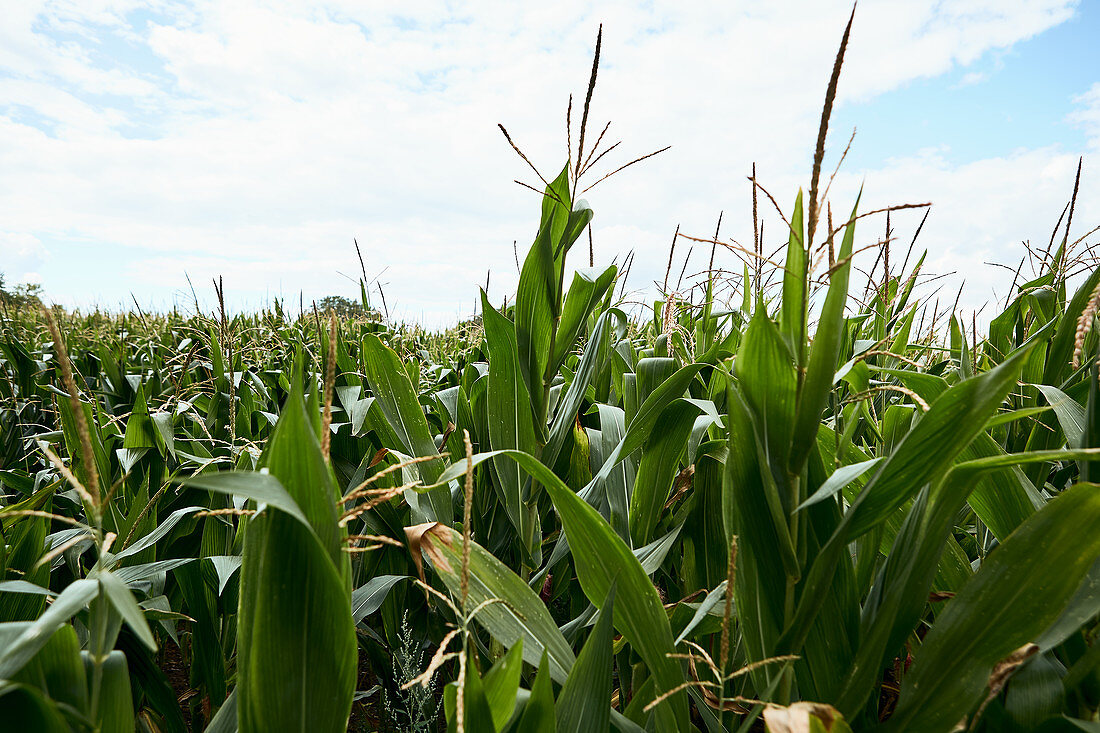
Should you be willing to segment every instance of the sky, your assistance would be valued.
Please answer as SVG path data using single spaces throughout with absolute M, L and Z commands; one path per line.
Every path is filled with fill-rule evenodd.
M 597 185 L 583 196 L 595 211 L 592 232 L 597 266 L 635 254 L 629 284 L 644 301 L 664 277 L 673 230 L 708 239 L 723 211 L 722 239 L 752 246 L 750 168 L 789 215 L 798 188 L 807 189 L 824 90 L 851 5 L 831 1 L 729 2 L 438 2 L 309 1 L 19 0 L 0 15 L 0 269 L 8 283 L 41 283 L 48 301 L 85 309 L 189 308 L 194 290 L 204 308 L 215 302 L 211 278 L 222 276 L 230 310 L 258 309 L 281 297 L 292 307 L 331 294 L 358 296 L 358 240 L 377 303 L 380 285 L 392 318 L 441 327 L 471 313 L 486 277 L 495 303 L 515 292 L 515 241 L 521 258 L 538 228 L 539 196 L 513 182 L 539 183 L 496 128 L 501 122 L 547 179 L 566 163 L 566 101 L 574 94 L 573 147 L 597 29 L 603 23 L 602 58 L 590 115 L 588 145 L 610 119 L 605 142 L 624 141 L 604 158 L 588 182 L 637 156 L 668 145 L 672 148 Z M 862 186 L 861 209 L 930 201 L 934 204 L 916 246 L 928 250 L 926 271 L 949 276 L 926 286 L 948 301 L 964 279 L 963 307 L 974 309 L 1005 294 L 1013 273 L 985 262 L 1018 265 L 1027 241 L 1044 248 L 1073 187 L 1078 158 L 1085 157 L 1071 240 L 1100 223 L 1100 3 L 1065 0 L 862 0 L 857 9 L 828 138 L 824 168 L 832 172 L 854 129 L 857 135 L 829 193 L 835 211 L 848 212 Z M 891 218 L 898 247 L 906 246 L 924 212 L 907 209 Z M 786 240 L 779 218 L 763 207 L 767 248 Z M 862 219 L 857 237 L 867 245 L 884 236 L 885 220 Z M 685 273 L 704 268 L 709 248 L 700 244 Z M 741 269 L 734 253 L 721 251 L 715 265 Z M 679 241 L 674 278 L 691 243 Z M 587 266 L 586 242 L 574 257 Z

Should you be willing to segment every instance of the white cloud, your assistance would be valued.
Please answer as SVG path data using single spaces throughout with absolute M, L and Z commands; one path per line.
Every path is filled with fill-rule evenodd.
M 954 301 L 957 287 L 965 280 L 966 290 L 960 303 L 968 310 L 979 308 L 988 300 L 1005 297 L 1012 273 L 982 264 L 993 261 L 1015 269 L 1025 257 L 1022 274 L 1026 276 L 1032 271 L 1023 242 L 1028 241 L 1039 252 L 1046 249 L 1059 215 L 1071 194 L 1078 157 L 1051 146 L 952 166 L 939 151 L 931 150 L 912 157 L 894 160 L 867 176 L 866 195 L 888 192 L 899 201 L 927 200 L 928 191 L 934 192 L 934 206 L 918 242 L 917 250 L 929 249 L 926 271 L 956 274 L 942 282 L 941 303 Z M 1083 176 L 1075 219 L 1074 235 L 1078 236 L 1098 223 L 1099 210 L 1090 204 L 1100 192 L 1100 183 L 1095 176 Z M 894 256 L 907 245 L 921 215 L 918 211 L 897 218 L 900 243 L 894 245 Z M 837 184 L 842 190 L 853 190 L 862 182 L 849 177 Z
M 354 290 L 343 276 L 359 270 L 350 239 L 357 236 L 372 271 L 385 269 L 386 299 L 409 317 L 446 322 L 469 303 L 490 268 L 495 299 L 515 285 L 514 238 L 523 252 L 537 224 L 537 197 L 510 182 L 534 179 L 495 130 L 501 121 L 548 176 L 564 161 L 564 102 L 573 91 L 575 136 L 596 24 L 605 23 L 604 55 L 590 126 L 614 117 L 609 140 L 626 139 L 615 162 L 672 143 L 672 150 L 585 195 L 596 209 L 596 253 L 603 262 L 636 249 L 632 285 L 662 279 L 672 228 L 709 236 L 718 210 L 727 210 L 723 232 L 749 239 L 747 174 L 752 161 L 785 207 L 806 181 L 821 99 L 849 7 L 847 2 L 783 2 L 748 8 L 726 3 L 659 5 L 621 2 L 542 5 L 497 2 L 404 4 L 397 13 L 385 2 L 202 2 L 183 8 L 166 3 L 147 26 L 132 26 L 129 14 L 145 2 L 22 3 L 0 25 L 0 107 L 15 103 L 51 122 L 46 134 L 11 112 L 0 118 L 0 190 L 4 190 L 5 228 L 46 242 L 60 258 L 73 248 L 113 244 L 128 248 L 111 283 L 79 283 L 65 290 L 76 302 L 116 302 L 132 288 L 142 296 L 183 290 L 185 269 L 197 284 L 220 272 L 245 304 L 276 292 L 312 297 Z M 1071 154 L 1043 146 L 960 168 L 933 154 L 888 162 L 879 170 L 861 171 L 874 204 L 933 198 L 938 204 L 924 235 L 940 266 L 965 269 L 1060 211 Z M 990 50 L 1006 48 L 1067 19 L 1076 3 L 1063 0 L 933 3 L 887 0 L 859 5 L 839 102 L 864 99 L 968 64 Z M 136 44 L 161 68 L 101 63 L 109 42 Z M 837 183 L 837 196 L 854 196 L 855 173 Z M 0 269 L 41 269 L 2 254 Z M 1049 186 L 1036 189 L 1036 176 L 1049 176 Z
M 959 88 L 976 85 L 988 80 L 989 76 L 988 72 L 979 72 L 969 72 L 964 75 L 955 86 L 955 88 Z
M 1100 82 L 1093 84 L 1089 90 L 1074 99 L 1077 109 L 1069 115 L 1069 121 L 1082 127 L 1089 136 L 1091 146 L 1095 149 L 1100 148 Z
M 19 282 L 27 282 L 30 275 L 38 275 L 35 271 L 42 267 L 50 258 L 50 254 L 39 240 L 32 234 L 25 232 L 0 230 L 0 250 L 3 254 L 0 264 L 0 271 L 7 275 L 9 280 Z

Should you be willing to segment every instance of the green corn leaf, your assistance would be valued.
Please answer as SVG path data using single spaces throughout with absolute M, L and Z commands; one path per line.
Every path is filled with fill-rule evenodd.
M 96 717 L 97 729 L 100 733 L 132 733 L 135 729 L 135 722 L 130 677 L 125 653 L 115 650 L 110 652 L 102 662 L 101 683 L 98 701 L 99 705 Z M 81 651 L 81 657 L 84 665 L 86 677 L 92 679 L 94 666 L 91 652 Z
M 636 378 L 637 398 L 643 403 L 661 385 L 671 378 L 680 365 L 676 358 L 665 356 L 645 356 L 640 358 L 635 366 Z M 667 337 L 663 335 L 658 338 L 660 343 L 667 343 Z
M 1088 572 L 1085 578 L 1059 618 L 1034 641 L 1039 647 L 1041 653 L 1046 653 L 1066 641 L 1100 613 L 1100 561 L 1096 561 Z M 1068 684 L 1066 689 L 1072 689 Z
M 227 471 L 218 473 L 201 474 L 185 480 L 180 481 L 180 485 L 209 490 L 228 495 L 248 498 L 260 504 L 265 504 L 286 513 L 304 525 L 309 531 L 313 531 L 313 525 L 276 476 L 265 472 L 241 471 Z M 182 510 L 181 519 L 188 514 L 201 510 L 198 506 Z M 166 523 L 162 523 L 157 529 L 163 528 Z M 124 553 L 119 553 L 118 557 L 125 557 Z M 126 550 L 132 551 L 133 545 Z
M 57 483 L 43 487 L 25 499 L 8 505 L 0 510 L 0 524 L 5 532 L 17 521 L 24 518 L 15 513 L 28 510 L 39 510 L 53 495 L 57 488 Z
M 532 456 L 515 450 L 477 454 L 473 459 L 474 465 L 499 455 L 508 456 L 517 462 L 548 491 L 570 540 L 579 581 L 590 602 L 601 605 L 614 581 L 617 585 L 615 625 L 646 663 L 662 691 L 672 690 L 684 680 L 677 663 L 665 655 L 675 652 L 669 621 L 656 590 L 638 559 L 593 507 L 571 490 L 547 468 Z M 681 691 L 662 702 L 655 710 L 659 730 L 682 730 L 686 724 L 687 706 L 685 694 Z M 465 470 L 467 464 L 463 461 L 445 470 L 441 480 Z
M 1041 380 L 1043 384 L 1054 385 L 1061 385 L 1069 375 L 1072 365 L 1072 358 L 1077 332 L 1077 320 L 1091 298 L 1094 290 L 1100 282 L 1100 268 L 1097 268 L 1080 284 L 1072 299 L 1067 304 L 1059 319 L 1051 340 Z
M 745 399 L 752 411 L 759 436 L 763 441 L 764 454 L 777 481 L 782 481 L 780 499 L 785 512 L 794 510 L 785 491 L 788 461 L 791 449 L 796 407 L 797 378 L 791 353 L 775 325 L 761 309 L 749 323 L 735 362 L 735 371 Z
M 557 319 L 560 315 L 562 289 L 556 251 L 569 222 L 571 206 L 569 187 L 569 168 L 567 164 L 556 179 L 549 184 L 542 202 L 542 216 L 539 231 L 521 270 L 516 296 L 515 313 L 515 327 L 521 373 L 531 396 L 533 411 L 540 421 L 546 414 L 547 390 L 548 382 L 544 382 L 551 353 Z M 538 425 L 541 439 L 545 438 L 546 425 Z
M 0 629 L 7 628 L 17 632 L 0 638 L 5 642 L 0 649 L 0 680 L 9 678 L 21 669 L 50 639 L 58 629 L 68 622 L 70 618 L 87 605 L 100 591 L 100 584 L 93 580 L 82 579 L 69 583 L 42 615 L 32 622 L 14 622 L 0 625 Z
M 345 731 L 350 713 L 357 666 L 357 647 L 351 611 L 350 565 L 342 544 L 346 531 L 336 525 L 336 493 L 331 471 L 323 460 L 312 423 L 306 413 L 300 390 L 292 391 L 263 457 L 268 467 L 309 520 L 312 530 L 284 511 L 261 512 L 247 525 L 241 572 L 238 631 L 238 718 L 241 731 Z
M 485 675 L 482 681 L 485 696 L 492 713 L 493 724 L 497 730 L 501 730 L 511 718 L 515 710 L 523 665 L 522 648 L 522 637 L 508 651 Z
M 849 539 L 853 539 L 874 526 L 913 495 L 920 487 L 942 475 L 969 444 L 983 429 L 985 424 L 1014 386 L 1035 341 L 1031 341 L 992 370 L 962 382 L 951 388 L 935 401 L 929 410 L 880 466 L 857 498 L 846 518 Z
M 951 730 L 980 699 L 995 664 L 1038 636 L 1055 621 L 1100 553 L 1100 535 L 1093 530 L 1100 520 L 1100 495 L 1092 485 L 1079 485 L 1057 497 L 1018 528 L 987 560 L 939 617 L 918 651 L 913 668 L 905 678 L 899 707 L 888 724 L 888 729 Z
M 789 239 L 783 277 L 782 301 L 780 308 L 780 329 L 789 351 L 796 357 L 798 363 L 801 367 L 806 337 L 807 299 L 806 285 L 808 278 L 807 268 L 808 264 L 803 217 L 803 193 L 799 189 L 790 223 Z
M 72 729 L 66 721 L 57 704 L 42 694 L 37 688 L 25 684 L 3 683 L 0 687 L 0 712 L 5 726 L 14 731 L 34 731 L 38 733 L 70 733 Z
M 641 447 L 656 424 L 658 417 L 673 400 L 680 399 L 703 366 L 702 364 L 689 364 L 674 373 L 657 387 L 638 408 L 621 440 L 605 459 L 603 465 L 586 487 L 577 494 L 593 506 L 601 503 L 607 488 L 605 484 L 613 475 L 612 487 L 616 486 L 622 474 L 618 469 L 619 464 Z M 629 516 L 620 517 L 615 513 L 616 507 L 629 503 L 629 497 L 624 501 L 621 493 L 607 498 L 611 511 L 611 523 L 626 540 L 629 535 Z M 569 549 L 567 537 L 563 535 L 556 544 L 549 560 L 543 567 L 544 572 L 564 557 Z
M 354 627 L 344 580 L 314 537 L 285 515 L 260 516 L 248 527 L 242 569 L 238 642 L 239 725 L 242 731 L 283 730 L 318 731 L 345 731 L 355 683 L 356 649 Z
M 384 575 L 375 577 L 359 588 L 355 589 L 352 594 L 352 618 L 354 622 L 358 623 L 381 607 L 390 590 L 400 581 L 409 579 L 409 576 L 397 575 Z
M 226 661 L 219 632 L 219 615 L 215 596 L 200 565 L 194 564 L 179 569 L 175 574 L 175 580 L 181 594 L 184 604 L 194 621 L 191 641 L 193 678 L 206 689 L 212 704 L 219 704 L 227 694 L 227 682 Z
M 927 483 L 940 480 L 976 435 L 983 432 L 984 425 L 1013 387 L 1030 351 L 1045 332 L 1045 328 L 1001 364 L 990 371 L 961 383 L 944 392 L 883 463 L 855 499 L 831 538 L 823 546 L 810 566 L 796 612 L 787 625 L 777 646 L 781 653 L 801 648 L 825 597 L 845 547 L 849 542 L 879 524 Z
M 893 339 L 887 350 L 895 354 L 904 354 L 909 348 L 910 335 L 918 308 L 914 306 L 896 327 Z M 888 357 L 889 361 L 896 362 L 892 357 Z
M 86 711 L 88 704 L 88 687 L 84 667 L 80 657 L 80 644 L 73 626 L 65 625 L 56 631 L 48 641 L 20 671 L 11 680 L 37 687 L 51 701 L 65 704 L 78 711 Z
M 966 502 L 968 494 L 981 476 L 1006 466 L 1087 456 L 1100 451 L 1075 450 L 1009 454 L 970 461 L 958 465 L 930 492 L 922 493 L 914 504 L 890 551 L 886 564 L 864 606 L 860 646 L 836 705 L 847 714 L 854 714 L 874 688 L 878 671 L 895 648 L 901 645 L 924 611 L 928 593 L 956 514 Z
M 516 449 L 535 454 L 539 453 L 531 398 L 520 372 L 514 326 L 494 309 L 482 290 L 482 307 L 485 336 L 490 354 L 487 393 L 488 431 L 489 445 L 493 450 Z M 494 461 L 494 472 L 499 481 L 502 503 L 527 552 L 534 554 L 534 519 L 531 515 L 531 506 L 525 501 L 523 476 L 519 467 L 512 462 L 503 459 Z
M 571 672 L 558 697 L 556 709 L 557 730 L 563 733 L 575 731 L 606 731 L 610 723 L 610 700 L 612 688 L 612 643 L 614 630 L 612 624 L 614 605 L 615 586 L 613 582 L 602 607 L 599 619 L 584 645 Z
M 89 473 L 94 470 L 99 472 L 100 484 L 104 484 L 104 478 L 111 475 L 110 465 L 101 430 L 97 429 L 96 408 L 90 404 L 81 403 L 89 430 L 93 459 L 83 456 L 75 418 L 70 399 L 60 399 L 56 401 L 61 418 L 61 425 L 64 437 L 64 443 L 69 455 L 73 457 L 75 464 L 72 468 L 76 476 L 85 486 L 89 486 Z
M 116 562 L 139 553 L 151 546 L 164 537 L 181 521 L 188 516 L 202 510 L 202 508 L 193 506 L 179 509 L 161 520 L 155 529 L 113 555 Z M 267 502 L 276 507 L 280 502 L 292 507 L 297 512 L 300 520 L 308 526 L 308 521 L 294 503 L 285 493 L 269 492 L 264 489 L 272 484 L 263 482 L 263 487 L 259 489 L 263 496 L 272 496 L 275 501 Z M 228 490 L 221 492 L 233 494 L 237 493 L 235 489 L 237 478 L 226 478 L 225 484 Z M 201 474 L 202 480 L 211 479 L 215 476 L 236 476 L 235 472 L 226 472 L 221 474 Z M 241 495 L 248 496 L 249 488 L 244 488 Z M 252 481 L 242 480 L 241 484 L 250 485 Z M 251 473 L 250 476 L 258 476 L 262 474 Z M 263 498 L 258 498 L 257 501 L 268 501 Z M 220 478 L 216 483 L 222 483 Z
M 128 449 L 153 448 L 157 446 L 154 433 L 155 428 L 149 414 L 148 408 L 143 389 L 139 387 L 136 392 L 135 402 L 130 417 L 127 419 L 123 447 Z
M 39 595 L 53 597 L 57 595 L 55 592 L 32 583 L 21 580 L 0 581 L 0 592 L 5 593 L 19 593 L 33 595 Z
M 604 466 L 609 471 L 608 463 L 613 463 L 612 468 L 640 447 L 648 438 L 660 415 L 672 401 L 682 397 L 689 386 L 704 365 L 700 364 L 690 364 L 681 368 L 659 384 L 644 400 L 629 423 L 624 437 Z
M 478 613 L 475 619 L 508 649 L 522 641 L 523 658 L 530 664 L 537 664 L 546 651 L 550 672 L 554 679 L 564 683 L 575 660 L 573 652 L 543 602 L 529 586 L 497 558 L 476 543 L 471 543 L 468 601 L 471 608 L 496 597 L 506 602 L 488 605 Z M 419 551 L 427 558 L 454 598 L 459 598 L 460 584 L 462 533 L 436 522 L 420 533 L 409 530 L 410 536 L 419 536 Z M 495 454 L 481 454 L 474 459 L 486 460 Z M 528 455 L 513 452 L 495 455 Z
M 98 571 L 88 577 L 98 581 L 103 593 L 142 643 L 151 651 L 156 651 L 157 645 L 143 613 L 126 584 L 114 574 L 108 571 Z
M 692 632 L 707 616 L 710 612 L 718 603 L 724 599 L 727 587 L 728 580 L 724 580 L 708 593 L 700 604 L 692 618 L 676 638 L 674 642 L 678 645 L 690 636 Z
M 999 413 L 993 417 L 987 422 L 986 427 L 989 430 L 995 427 L 1008 424 L 1049 412 L 1052 408 L 1039 406 L 1037 407 L 1022 408 L 1005 412 Z
M 1067 442 L 1070 447 L 1081 447 L 1086 421 L 1085 408 L 1059 389 L 1048 385 L 1037 384 L 1035 386 L 1044 396 L 1054 411 Z
M 684 681 L 679 665 L 665 655 L 675 652 L 670 626 L 656 590 L 636 558 L 596 510 L 562 484 L 544 483 L 569 535 L 578 577 L 587 597 L 593 604 L 602 604 L 612 584 L 617 584 L 616 626 L 649 667 L 661 692 L 668 692 Z M 655 708 L 658 730 L 683 730 L 686 723 L 687 706 L 684 693 L 680 692 L 670 697 Z
M 516 733 L 555 733 L 555 705 L 551 679 L 550 666 L 544 656 L 538 667 L 538 670 L 522 715 L 519 719 L 518 724 L 510 730 Z
M 894 304 L 894 318 L 904 310 L 908 303 L 925 260 L 927 256 L 927 250 L 924 250 L 912 270 Z
M 573 428 L 575 419 L 584 399 L 586 392 L 598 373 L 603 371 L 614 347 L 626 330 L 626 316 L 619 309 L 611 309 L 601 314 L 594 327 L 573 379 L 559 405 L 550 429 L 549 439 L 541 454 L 543 462 L 553 467 L 569 432 Z M 612 328 L 611 319 L 615 319 L 616 325 Z
M 1004 539 L 1025 519 L 1043 504 L 1043 500 L 1035 486 L 1018 466 L 1013 466 L 998 473 L 982 478 L 971 494 L 969 502 L 976 513 L 998 539 Z M 896 377 L 907 387 L 913 390 L 928 402 L 934 402 L 949 388 L 947 381 L 934 375 L 880 368 L 880 372 Z M 1006 455 L 1005 450 L 983 430 L 970 443 L 959 456 L 959 461 Z
M 472 655 L 476 652 L 470 651 L 471 657 L 467 662 L 463 697 L 464 731 L 482 731 L 493 733 L 497 730 L 481 679 L 473 662 Z M 458 682 L 453 682 L 444 687 L 444 704 L 447 720 L 447 729 L 449 733 L 458 732 L 457 717 L 457 698 Z
M 236 690 L 233 690 L 226 699 L 206 728 L 204 733 L 237 733 L 238 729 L 238 716 Z
M 637 548 L 632 551 L 647 575 L 652 575 L 660 568 L 683 528 L 683 522 L 680 522 L 668 533 L 644 546 Z
M 577 270 L 566 296 L 561 317 L 554 344 L 554 351 L 550 359 L 550 367 L 556 374 L 565 357 L 572 349 L 582 328 L 595 307 L 602 299 L 615 279 L 617 268 L 613 265 L 601 271 L 591 268 Z
M 604 473 L 603 482 L 603 490 L 608 503 L 611 523 L 617 534 L 624 538 L 629 537 L 629 504 L 630 488 L 633 484 L 636 473 L 635 463 L 626 456 L 612 467 L 607 467 L 607 457 L 614 455 L 626 432 L 625 413 L 621 408 L 603 404 L 595 404 L 590 411 L 598 414 L 600 423 L 600 439 L 597 454 L 601 457 L 599 473 Z M 594 442 L 592 450 L 596 450 Z
M 773 485 L 766 485 L 762 478 L 769 470 L 762 460 L 752 415 L 733 380 L 728 380 L 727 397 L 729 435 L 728 450 L 723 477 L 722 506 L 726 543 L 730 535 L 737 534 L 741 550 L 738 562 L 734 597 L 750 660 L 761 660 L 774 654 L 775 644 L 782 630 L 788 568 L 797 564 L 793 543 Z M 772 675 L 772 669 L 765 666 L 760 675 Z
M 378 404 L 389 423 L 396 432 L 406 453 L 415 457 L 429 457 L 438 453 L 414 386 L 410 381 L 397 354 L 372 334 L 368 334 L 363 341 L 364 372 Z M 425 496 L 426 501 L 418 506 L 426 519 L 449 523 L 453 522 L 453 509 L 449 490 L 445 487 L 438 487 Z M 431 460 L 416 464 L 424 484 L 433 484 L 442 470 L 443 462 Z
M 713 587 L 721 582 L 727 573 L 729 539 L 725 531 L 722 504 L 724 461 L 704 452 L 696 459 L 695 470 L 692 480 L 692 492 L 695 498 L 684 525 L 683 550 L 684 590 L 690 592 Z M 725 449 L 725 441 L 717 443 Z
M 798 507 L 799 512 L 837 494 L 880 463 L 883 459 L 878 457 L 837 468 L 817 490 Z
M 858 196 L 837 254 L 837 263 L 830 272 L 829 287 L 814 336 L 805 378 L 799 393 L 790 460 L 790 468 L 793 473 L 799 473 L 814 443 L 822 413 L 833 385 L 833 378 L 846 334 L 844 311 L 848 296 L 849 280 L 858 200 Z
M 685 400 L 677 400 L 670 404 L 661 414 L 658 421 L 662 429 L 652 432 L 642 451 L 633 492 L 630 497 L 630 536 L 633 547 L 642 547 L 650 541 L 678 469 L 678 463 L 698 412 L 697 406 Z
M 564 257 L 575 243 L 585 229 L 593 219 L 594 213 L 588 206 L 584 199 L 580 199 L 575 204 L 569 215 L 567 223 L 556 250 L 556 258 L 560 267 Z

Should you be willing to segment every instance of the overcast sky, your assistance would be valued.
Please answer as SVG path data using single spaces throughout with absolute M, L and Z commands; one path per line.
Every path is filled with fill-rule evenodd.
M 221 274 L 233 309 L 255 308 L 282 296 L 293 304 L 333 294 L 356 295 L 359 266 L 351 240 L 358 238 L 371 277 L 378 276 L 394 316 L 440 326 L 473 311 L 477 287 L 491 270 L 490 294 L 498 303 L 515 287 L 514 239 L 523 255 L 537 228 L 539 199 L 512 181 L 538 182 L 499 134 L 500 121 L 547 177 L 559 171 L 566 158 L 564 113 L 569 93 L 575 94 L 574 136 L 598 24 L 604 23 L 603 53 L 588 142 L 611 119 L 606 140 L 624 142 L 604 159 L 611 167 L 667 144 L 672 149 L 590 190 L 597 265 L 636 250 L 632 286 L 663 279 L 673 229 L 709 238 L 720 210 L 726 212 L 721 237 L 751 244 L 750 165 L 788 213 L 799 186 L 807 188 L 818 118 L 831 65 L 850 7 L 846 2 L 407 2 L 21 0 L 7 3 L 0 20 L 0 269 L 10 282 L 41 282 L 49 299 L 71 306 L 166 308 L 191 302 L 185 272 L 208 303 L 211 278 Z M 1063 0 L 862 1 L 857 10 L 824 166 L 830 171 L 855 127 L 858 135 L 830 195 L 835 206 L 847 211 L 862 183 L 864 208 L 926 200 L 935 204 L 918 244 L 929 249 L 929 270 L 966 278 L 968 308 L 1003 294 L 1012 275 L 982 262 L 1019 263 L 1023 240 L 1045 244 L 1070 192 L 1079 155 L 1086 156 L 1074 239 L 1100 222 L 1100 6 Z M 922 213 L 900 212 L 894 231 L 906 244 Z M 882 235 L 885 222 L 873 218 L 859 231 L 865 244 Z M 765 229 L 769 246 L 785 238 L 774 216 Z M 738 266 L 732 254 L 720 254 L 718 264 Z

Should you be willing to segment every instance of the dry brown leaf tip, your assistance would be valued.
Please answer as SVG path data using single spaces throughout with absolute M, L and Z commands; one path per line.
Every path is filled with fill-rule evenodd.
M 439 524 L 436 522 L 429 522 L 422 524 L 406 527 L 405 532 L 407 542 L 420 579 L 424 581 L 425 577 L 423 569 L 422 550 L 425 549 L 424 537 Z M 430 540 L 426 544 L 429 549 L 431 545 Z
M 990 674 L 988 685 L 988 694 L 975 714 L 973 720 L 976 724 L 981 718 L 982 714 L 989 703 L 999 695 L 1013 674 L 1029 659 L 1040 651 L 1040 647 L 1036 644 L 1029 642 L 1014 651 L 995 665 Z

